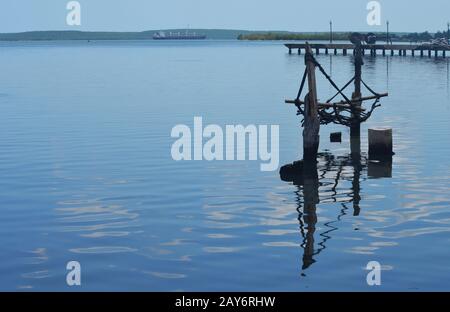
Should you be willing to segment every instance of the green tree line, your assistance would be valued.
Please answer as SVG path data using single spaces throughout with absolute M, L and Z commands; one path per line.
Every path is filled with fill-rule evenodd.
M 236 38 L 239 40 L 330 40 L 330 32 L 308 33 L 273 32 L 262 32 L 260 33 L 255 33 L 241 34 Z M 445 31 L 439 31 L 435 33 L 426 32 L 418 33 L 390 33 L 388 38 L 392 41 L 407 42 L 414 42 L 429 41 L 433 39 L 444 38 L 448 38 L 448 33 L 446 29 Z M 333 34 L 333 40 L 348 40 L 350 32 L 337 32 Z M 375 34 L 377 35 L 379 41 L 385 41 L 388 34 L 379 32 Z

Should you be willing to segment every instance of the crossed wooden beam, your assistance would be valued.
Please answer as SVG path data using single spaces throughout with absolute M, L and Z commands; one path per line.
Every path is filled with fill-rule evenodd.
M 346 102 L 348 101 L 343 101 L 332 103 L 317 103 L 319 109 L 326 109 L 335 107 L 345 109 L 354 109 L 362 111 L 366 110 L 360 106 L 356 105 L 350 105 Z M 362 102 L 363 101 L 377 99 L 388 96 L 388 93 L 383 93 L 376 95 L 372 96 L 362 97 L 358 99 L 352 99 L 350 102 L 351 104 L 356 103 Z M 286 99 L 284 103 L 291 104 L 295 104 L 304 105 L 304 101 L 297 99 L 299 100 L 290 100 Z

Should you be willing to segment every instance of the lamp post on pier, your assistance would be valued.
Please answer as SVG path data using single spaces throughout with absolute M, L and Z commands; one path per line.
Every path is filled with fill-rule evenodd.
M 447 25 L 447 43 L 449 43 L 450 41 L 450 22 L 448 22 Z
M 386 43 L 389 44 L 389 21 L 386 22 L 387 27 L 386 38 Z
M 333 24 L 331 20 L 330 19 L 329 25 L 330 23 L 330 43 L 333 43 Z

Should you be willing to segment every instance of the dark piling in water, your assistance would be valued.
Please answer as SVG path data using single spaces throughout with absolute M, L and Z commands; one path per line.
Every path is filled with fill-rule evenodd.
M 392 158 L 393 151 L 392 128 L 378 128 L 376 129 L 369 129 L 368 132 L 369 154 L 369 159 L 383 160 L 387 158 Z

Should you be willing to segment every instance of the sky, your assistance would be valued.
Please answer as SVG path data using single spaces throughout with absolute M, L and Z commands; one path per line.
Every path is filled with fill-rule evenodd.
M 327 31 L 332 19 L 335 31 L 384 31 L 386 27 L 385 22 L 389 19 L 391 31 L 408 31 L 415 32 L 445 30 L 450 19 L 450 0 L 379 0 L 381 11 L 381 26 L 370 26 L 367 22 L 369 0 L 219 0 L 78 0 L 81 6 L 81 26 L 70 26 L 66 24 L 67 11 L 66 6 L 69 0 L 0 0 L 0 33 L 39 30 L 74 30 L 97 31 L 137 31 L 176 28 L 206 28 L 229 29 L 306 31 Z

